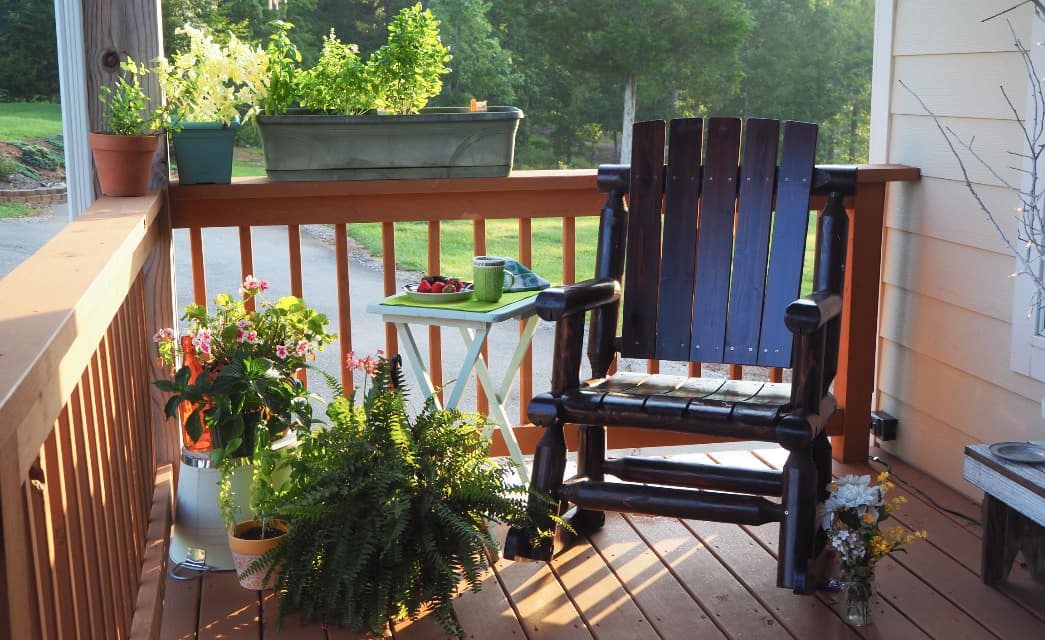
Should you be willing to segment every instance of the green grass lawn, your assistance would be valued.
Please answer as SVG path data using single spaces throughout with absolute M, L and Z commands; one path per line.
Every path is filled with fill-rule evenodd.
M 0 141 L 19 141 L 46 137 L 62 133 L 60 106 L 55 103 L 35 103 L 13 102 L 11 103 L 0 103 Z
M 23 203 L 0 203 L 0 219 L 25 217 L 36 213 L 39 208 Z
M 530 268 L 553 283 L 562 282 L 562 251 L 561 218 L 533 219 L 532 227 L 534 264 Z M 441 224 L 441 275 L 456 276 L 467 276 L 471 273 L 472 245 L 472 222 L 452 221 Z M 427 264 L 427 224 L 422 222 L 407 222 L 395 224 L 396 257 L 399 268 L 425 273 Z M 597 240 L 598 218 L 594 216 L 576 218 L 576 268 L 577 280 L 589 279 L 594 272 L 595 250 Z M 514 220 L 488 220 L 486 226 L 487 254 L 513 257 L 518 255 L 518 222 Z M 349 234 L 364 245 L 372 255 L 380 256 L 382 252 L 381 225 L 376 223 L 349 224 Z M 814 253 L 815 217 L 810 215 L 810 219 L 801 290 L 803 294 L 811 292 Z

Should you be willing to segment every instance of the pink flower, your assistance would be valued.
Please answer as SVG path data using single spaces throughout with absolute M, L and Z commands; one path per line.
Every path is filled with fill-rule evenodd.
M 278 344 L 275 348 L 276 355 L 281 359 L 286 359 L 290 354 L 289 350 L 287 346 L 282 344 Z
M 202 342 L 196 347 L 200 354 L 207 356 L 211 355 L 211 346 L 209 342 Z
M 356 369 L 359 365 L 359 361 L 355 357 L 354 351 L 352 351 L 347 354 L 346 359 L 346 365 L 349 370 Z
M 295 354 L 300 357 L 303 357 L 308 354 L 310 346 L 309 342 L 303 339 L 298 341 L 295 350 Z
M 373 375 L 377 372 L 378 359 L 371 356 L 367 356 L 359 361 L 360 368 L 368 375 Z
M 237 328 L 236 335 L 236 341 L 241 343 L 245 341 L 246 332 L 241 328 Z
M 263 291 L 269 287 L 268 281 L 264 280 L 260 280 L 251 275 L 245 277 L 240 290 L 241 297 L 252 297 Z
M 252 326 L 251 321 L 247 319 L 240 319 L 236 324 L 238 328 L 242 329 L 246 329 Z
M 168 342 L 174 340 L 175 334 L 174 330 L 171 328 L 165 328 L 158 331 L 152 338 L 154 343 Z
M 252 330 L 246 332 L 245 341 L 251 344 L 258 344 L 260 341 L 259 336 L 257 331 Z
M 269 281 L 265 280 L 260 280 L 259 283 L 260 290 L 263 292 L 267 290 L 270 286 Z
M 203 328 L 197 332 L 196 337 L 203 341 L 208 341 L 208 342 L 212 339 L 213 335 L 210 329 Z

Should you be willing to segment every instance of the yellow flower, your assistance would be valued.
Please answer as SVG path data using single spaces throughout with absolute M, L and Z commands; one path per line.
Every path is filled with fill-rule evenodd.
M 867 524 L 874 524 L 876 519 L 874 513 L 871 511 L 866 511 L 863 516 L 863 521 Z

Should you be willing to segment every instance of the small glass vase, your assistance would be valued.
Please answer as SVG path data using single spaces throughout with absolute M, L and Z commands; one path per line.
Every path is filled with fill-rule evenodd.
M 845 620 L 849 625 L 857 627 L 870 625 L 872 621 L 872 614 L 871 599 L 873 592 L 873 582 L 869 579 L 857 579 L 855 580 L 842 580 L 841 587 L 846 595 L 846 603 Z

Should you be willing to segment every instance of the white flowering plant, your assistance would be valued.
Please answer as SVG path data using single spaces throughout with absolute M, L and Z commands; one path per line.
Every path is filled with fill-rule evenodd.
M 217 295 L 213 316 L 203 305 L 188 305 L 183 318 L 190 327 L 179 341 L 173 328 L 160 329 L 154 337 L 160 361 L 172 371 L 171 379 L 155 381 L 157 387 L 172 394 L 166 405 L 166 416 L 181 418 L 187 448 L 213 451 L 212 456 L 219 462 L 227 458 L 250 456 L 254 452 L 255 436 L 261 426 L 268 433 L 279 436 L 288 429 L 308 429 L 312 426 L 310 396 L 297 374 L 315 354 L 336 337 L 326 331 L 328 319 L 296 297 L 284 297 L 273 303 L 262 302 L 257 296 L 270 287 L 268 281 L 248 276 L 241 287 L 239 300 L 228 294 Z M 176 368 L 179 357 L 183 364 Z
M 155 73 L 165 93 L 174 118 L 184 121 L 207 122 L 216 121 L 228 125 L 239 119 L 247 123 L 257 112 L 256 102 L 265 89 L 268 76 L 268 56 L 262 48 L 241 41 L 232 33 L 228 34 L 227 42 L 222 44 L 207 30 L 187 25 L 176 29 L 177 33 L 187 35 L 190 43 L 187 49 L 173 55 L 170 60 L 158 58 Z
M 846 475 L 829 484 L 829 497 L 823 505 L 821 512 L 821 526 L 827 534 L 830 544 L 840 555 L 842 579 L 848 582 L 870 582 L 878 562 L 890 553 L 898 550 L 920 538 L 925 539 L 925 531 L 910 532 L 898 525 L 885 530 L 880 524 L 889 517 L 891 512 L 905 504 L 907 498 L 900 496 L 887 500 L 885 496 L 894 486 L 888 479 L 889 473 L 881 473 L 877 479 L 878 485 L 871 485 L 870 475 Z

